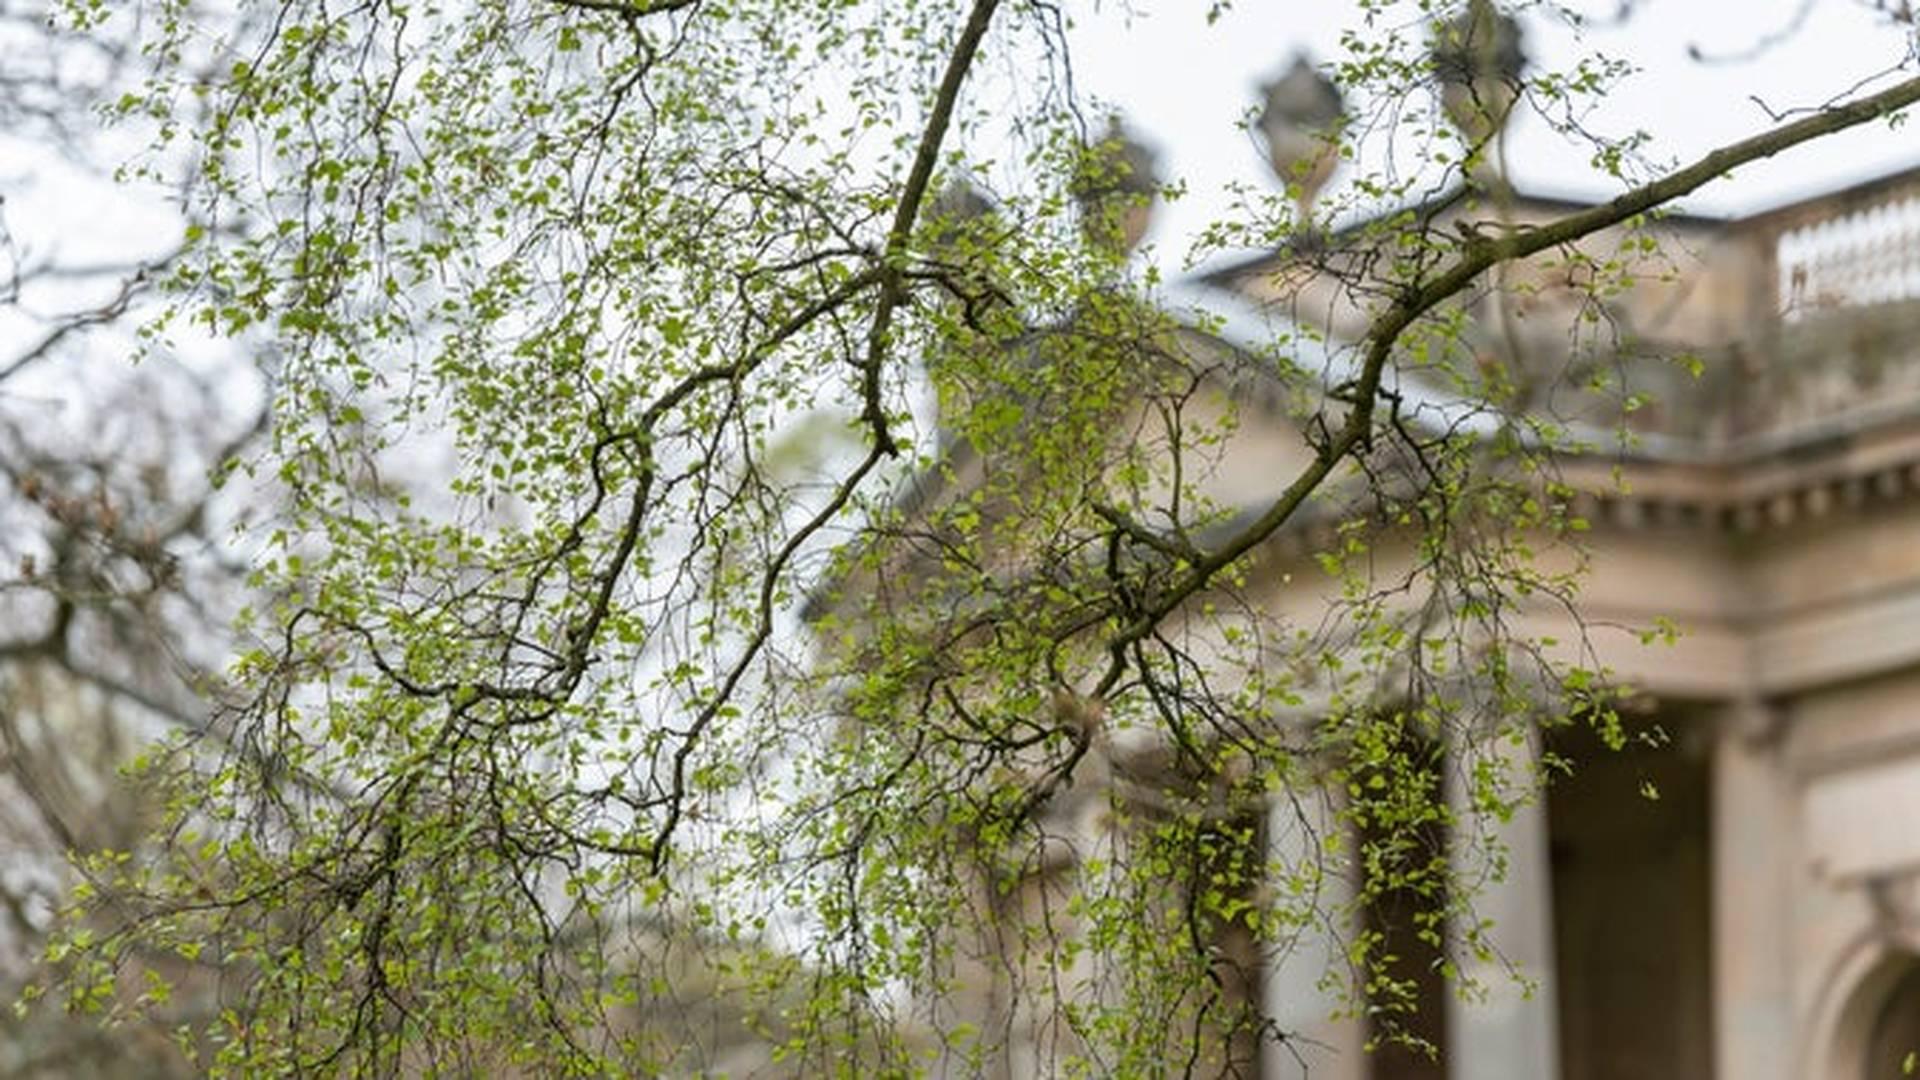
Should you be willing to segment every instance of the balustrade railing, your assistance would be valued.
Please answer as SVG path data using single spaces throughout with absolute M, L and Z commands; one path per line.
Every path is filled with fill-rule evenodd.
M 1777 292 L 1780 317 L 1792 323 L 1827 310 L 1920 299 L 1920 190 L 1910 189 L 1893 192 L 1873 204 L 1830 217 L 1813 220 L 1781 232 L 1776 240 Z

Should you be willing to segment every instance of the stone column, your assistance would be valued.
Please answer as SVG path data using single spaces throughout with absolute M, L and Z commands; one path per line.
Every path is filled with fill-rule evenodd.
M 1336 857 L 1327 857 L 1327 828 L 1336 828 L 1332 792 L 1315 790 L 1276 796 L 1268 821 L 1269 850 L 1284 879 L 1293 878 L 1301 867 L 1322 866 L 1313 903 L 1324 918 L 1269 946 L 1264 975 L 1265 1014 L 1286 1038 L 1284 1042 L 1270 1034 L 1261 1042 L 1261 1080 L 1364 1080 L 1366 1073 L 1363 1024 L 1357 1017 L 1334 1018 L 1343 1005 L 1337 994 L 1321 988 L 1326 974 L 1340 971 L 1350 933 L 1341 921 L 1354 896 L 1349 843 L 1342 845 Z
M 1474 820 L 1469 814 L 1471 763 L 1456 752 L 1446 770 L 1446 796 L 1467 835 L 1496 840 L 1504 849 L 1505 873 L 1495 878 L 1483 852 L 1466 845 L 1455 851 L 1456 869 L 1467 881 L 1479 883 L 1472 911 L 1485 924 L 1495 955 L 1483 961 L 1462 945 L 1455 950 L 1463 976 L 1475 982 L 1484 996 L 1468 1001 L 1449 995 L 1445 1046 L 1450 1076 L 1473 1080 L 1551 1080 L 1559 1075 L 1548 823 L 1544 796 L 1516 811 L 1508 821 Z M 1517 746 L 1505 743 L 1476 750 L 1479 755 L 1505 755 L 1513 784 L 1532 784 L 1540 755 L 1536 734 Z
M 1789 816 L 1792 804 L 1778 765 L 1775 706 L 1756 700 L 1729 705 L 1717 730 L 1712 766 L 1712 979 L 1716 1075 L 1741 1080 L 1788 1080 L 1792 1073 L 1793 1046 L 1787 954 L 1791 933 L 1787 896 Z

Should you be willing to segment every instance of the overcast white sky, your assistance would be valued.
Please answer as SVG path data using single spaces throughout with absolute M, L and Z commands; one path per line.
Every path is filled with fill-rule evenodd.
M 1590 31 L 1583 46 L 1563 23 L 1537 8 L 1524 20 L 1529 53 L 1547 64 L 1564 64 L 1584 49 L 1599 49 L 1630 60 L 1645 69 L 1608 98 L 1589 122 L 1596 129 L 1619 135 L 1644 126 L 1654 137 L 1655 158 L 1687 159 L 1771 124 L 1756 95 L 1776 110 L 1820 104 L 1848 91 L 1864 76 L 1892 68 L 1912 45 L 1864 0 L 1637 0 L 1631 19 Z M 1125 0 L 1137 17 L 1123 18 L 1121 0 L 1087 0 L 1095 14 L 1084 15 L 1075 35 L 1075 77 L 1082 94 L 1116 105 L 1159 154 L 1163 174 L 1187 181 L 1188 197 L 1159 211 L 1151 238 L 1159 265 L 1177 273 L 1190 236 L 1225 212 L 1225 184 L 1272 185 L 1259 147 L 1237 123 L 1254 101 L 1259 83 L 1280 73 L 1299 51 L 1320 62 L 1338 57 L 1340 30 L 1360 21 L 1354 0 L 1237 0 L 1215 24 L 1207 25 L 1203 0 Z M 179 224 L 139 196 L 102 190 L 0 131 L 0 187 L 16 237 L 37 254 L 84 262 L 165 249 Z M 1896 131 L 1875 123 L 1756 165 L 1702 191 L 1684 206 L 1697 212 L 1738 216 L 1906 167 L 1920 166 L 1920 121 Z M 1537 194 L 1601 199 L 1617 189 L 1587 166 L 1587 155 L 1523 114 L 1511 131 L 1508 160 L 1518 185 Z M 1600 19 L 1615 13 L 1621 0 L 1564 0 Z M 1712 56 L 1752 54 L 1754 58 L 1703 64 L 1688 55 L 1695 46 Z M 82 202 L 86 225 L 77 228 L 73 208 Z
M 1117 105 L 1160 156 L 1162 172 L 1189 183 L 1189 198 L 1160 212 L 1151 239 L 1175 262 L 1187 236 L 1223 211 L 1217 192 L 1230 181 L 1271 185 L 1260 149 L 1236 123 L 1255 99 L 1258 83 L 1281 72 L 1301 50 L 1318 62 L 1337 57 L 1340 30 L 1360 20 L 1353 0 L 1238 0 L 1210 27 L 1202 0 L 1123 0 L 1138 16 L 1124 20 L 1121 0 L 1089 0 L 1096 14 L 1083 17 L 1075 35 L 1075 78 L 1082 93 Z M 1637 0 L 1631 20 L 1590 32 L 1585 46 L 1632 60 L 1645 70 L 1609 98 L 1591 120 L 1595 129 L 1620 134 L 1643 126 L 1653 134 L 1655 157 L 1689 158 L 1770 125 L 1754 94 L 1776 109 L 1819 104 L 1847 91 L 1865 75 L 1892 67 L 1910 46 L 1866 0 Z M 1743 214 L 1920 163 L 1920 122 L 1898 131 L 1875 124 L 1754 166 L 1699 193 L 1686 208 L 1711 214 Z M 57 236 L 35 236 L 42 198 L 70 204 L 74 177 L 21 175 L 42 172 L 30 149 L 0 133 L 0 183 L 12 201 L 10 219 L 20 237 L 83 260 L 122 253 L 152 212 L 129 197 L 89 199 L 86 217 L 100 228 L 75 230 L 67 214 Z M 1609 195 L 1608 181 L 1535 118 L 1522 116 L 1511 133 L 1508 160 L 1517 183 L 1533 193 L 1587 198 Z M 1528 50 L 1546 63 L 1566 63 L 1583 47 L 1563 25 L 1537 8 L 1525 21 Z M 1758 41 L 1780 39 L 1749 61 L 1701 64 L 1689 57 L 1690 45 L 1716 55 L 1750 52 Z M 1621 0 L 1561 0 L 1598 18 L 1614 14 Z M 164 248 L 170 238 L 138 247 Z
M 1631 19 L 1617 27 L 1590 31 L 1584 47 L 1631 60 L 1643 69 L 1590 118 L 1595 129 L 1618 134 L 1645 127 L 1654 137 L 1653 157 L 1687 159 L 1771 125 L 1755 94 L 1776 110 L 1820 104 L 1899 62 L 1909 43 L 1863 0 L 1640 0 Z M 1161 212 L 1149 240 L 1169 249 L 1221 208 L 1213 193 L 1230 180 L 1271 185 L 1259 148 L 1235 123 L 1255 99 L 1257 83 L 1282 72 L 1298 49 L 1320 62 L 1337 57 L 1340 30 L 1359 21 L 1352 0 L 1239 0 L 1212 28 L 1206 25 L 1200 0 L 1131 0 L 1140 17 L 1125 29 L 1111 0 L 1102 0 L 1103 17 L 1084 20 L 1077 33 L 1076 80 L 1081 90 L 1119 105 L 1135 130 L 1158 150 L 1163 172 L 1189 182 L 1190 197 Z M 1877 123 L 1757 165 L 1701 191 L 1686 208 L 1710 214 L 1742 215 L 1920 163 L 1920 122 L 1894 132 Z M 1521 189 L 1540 194 L 1599 198 L 1618 190 L 1535 118 L 1517 119 L 1508 149 L 1512 174 Z M 1562 24 L 1536 9 L 1524 22 L 1528 51 L 1549 63 L 1566 63 L 1584 48 Z M 1759 41 L 1781 38 L 1751 60 L 1703 64 L 1689 57 L 1690 45 L 1713 57 L 1752 52 Z M 1570 0 L 1595 18 L 1613 15 L 1619 0 Z

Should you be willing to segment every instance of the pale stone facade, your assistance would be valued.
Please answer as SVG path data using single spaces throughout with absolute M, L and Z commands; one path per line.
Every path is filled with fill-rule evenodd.
M 1506 957 L 1537 989 L 1527 996 L 1512 979 L 1490 978 L 1488 1000 L 1468 1005 L 1441 994 L 1443 1064 L 1368 1056 L 1361 1021 L 1336 1019 L 1315 985 L 1325 942 L 1301 941 L 1265 981 L 1269 1013 L 1305 1038 L 1264 1055 L 1262 1075 L 1319 1080 L 1451 1077 L 1455 1080 L 1621 1080 L 1650 1077 L 1842 1080 L 1899 1076 L 1906 1052 L 1920 1049 L 1920 169 L 1735 221 L 1677 218 L 1662 226 L 1673 272 L 1624 294 L 1614 315 L 1655 353 L 1687 348 L 1704 360 L 1698 379 L 1646 369 L 1655 403 L 1630 417 L 1639 440 L 1566 465 L 1591 496 L 1593 564 L 1582 595 L 1593 644 L 1674 737 L 1668 748 L 1606 756 L 1567 746 L 1580 771 L 1504 828 L 1513 867 L 1480 904 Z M 1256 307 L 1315 287 L 1275 255 L 1214 275 L 1206 303 Z M 1283 429 L 1243 433 L 1246 458 L 1221 481 L 1224 494 L 1274 476 Z M 1567 320 L 1549 281 L 1529 299 L 1546 349 Z M 1643 626 L 1660 616 L 1679 626 L 1678 640 L 1655 648 L 1601 626 Z M 1516 194 L 1503 209 L 1522 222 L 1566 209 Z M 1334 338 L 1353 333 L 1363 312 L 1321 302 Z M 1283 852 L 1300 830 L 1277 817 L 1268 840 Z M 1659 801 L 1636 797 L 1636 778 L 1657 780 Z
M 1742 219 L 1668 216 L 1654 227 L 1658 251 L 1622 246 L 1618 229 L 1582 242 L 1598 253 L 1635 252 L 1634 286 L 1608 298 L 1605 318 L 1633 348 L 1570 350 L 1568 332 L 1589 302 L 1545 261 L 1508 268 L 1470 312 L 1480 325 L 1502 324 L 1503 347 L 1535 355 L 1560 379 L 1580 380 L 1583 364 L 1615 366 L 1649 404 L 1564 417 L 1604 449 L 1560 461 L 1591 522 L 1579 634 L 1566 633 L 1567 613 L 1541 605 L 1532 630 L 1586 642 L 1671 740 L 1665 747 L 1601 753 L 1559 732 L 1551 749 L 1577 768 L 1498 830 L 1509 865 L 1476 902 L 1504 962 L 1474 975 L 1486 992 L 1468 1003 L 1442 986 L 1423 987 L 1424 1031 L 1442 1056 L 1365 1051 L 1371 1032 L 1322 985 L 1352 927 L 1303 931 L 1256 964 L 1263 1013 L 1289 1038 L 1248 1051 L 1265 1080 L 1791 1080 L 1893 1078 L 1920 1044 L 1920 167 Z M 1333 345 L 1359 337 L 1370 312 L 1338 278 L 1340 237 L 1312 236 L 1300 251 L 1260 256 L 1162 291 L 1169 309 L 1201 312 L 1194 348 L 1243 347 L 1256 355 L 1281 330 L 1309 323 Z M 1204 493 L 1221 505 L 1263 508 L 1312 455 L 1288 411 L 1268 401 L 1243 408 Z M 1331 534 L 1305 519 L 1262 547 L 1245 594 L 1281 617 L 1310 622 L 1328 601 L 1307 566 Z M 1069 1047 L 1043 1017 L 1009 1016 L 1000 998 L 1021 973 L 989 963 L 963 980 L 1010 1041 L 996 1076 L 1039 1075 Z M 1275 865 L 1304 861 L 1336 817 L 1323 800 L 1292 793 L 1264 828 Z M 1580 209 L 1474 178 L 1484 194 L 1440 212 L 1513 228 Z M 1051 814 L 1064 833 L 1098 836 L 1087 822 L 1116 771 L 1092 759 Z M 1326 173 L 1309 142 L 1274 139 L 1279 174 L 1313 180 L 1299 199 L 1304 211 Z M 1678 637 L 1650 647 L 1633 630 L 1670 619 Z M 1319 901 L 1330 912 L 1352 895 L 1335 875 Z M 1015 904 L 1040 903 L 1051 885 L 1039 874 Z M 1330 101 L 1293 104 L 1312 117 L 1338 105 Z M 962 457 L 953 482 L 964 488 L 975 465 Z M 1216 410 L 1243 387 L 1218 387 Z M 1698 356 L 1697 375 L 1671 359 Z

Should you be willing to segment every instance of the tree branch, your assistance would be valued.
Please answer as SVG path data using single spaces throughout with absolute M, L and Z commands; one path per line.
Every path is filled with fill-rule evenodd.
M 681 10 L 695 6 L 700 0 L 651 0 L 647 2 L 634 2 L 630 0 L 551 0 L 557 5 L 573 9 L 611 13 L 627 17 L 638 18 Z
M 1370 434 L 1382 376 L 1400 335 L 1418 318 L 1467 287 L 1479 275 L 1498 264 L 1521 259 L 1617 225 L 1688 194 L 1740 166 L 1768 158 L 1802 143 L 1885 117 L 1920 100 L 1920 76 L 1873 94 L 1711 151 L 1693 163 L 1661 179 L 1626 192 L 1608 202 L 1538 227 L 1522 229 L 1494 239 L 1476 239 L 1442 272 L 1424 285 L 1410 285 L 1400 298 L 1372 321 L 1362 338 L 1367 354 L 1352 395 L 1354 405 L 1345 422 L 1320 448 L 1314 459 L 1260 517 L 1194 563 L 1189 573 L 1164 592 L 1110 642 L 1113 658 L 1095 693 L 1106 693 L 1125 672 L 1124 647 L 1149 635 L 1160 620 L 1211 583 L 1214 577 L 1275 533 L 1322 484 L 1340 460 L 1365 443 Z
M 902 268 L 907 244 L 925 198 L 962 87 L 1000 0 L 976 0 L 948 61 L 888 233 L 883 254 L 882 290 L 867 337 L 868 347 L 862 367 L 865 410 L 863 417 L 873 432 L 877 448 L 890 457 L 899 451 L 886 425 L 879 392 L 879 375 L 889 341 L 893 313 L 907 297 Z

